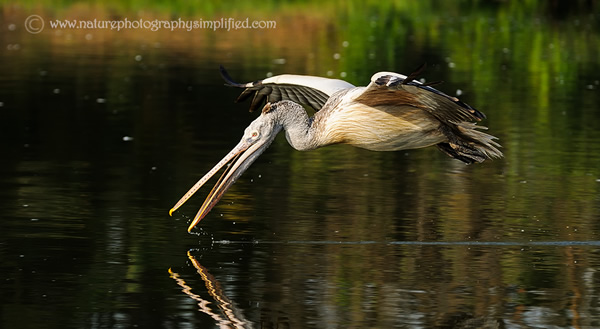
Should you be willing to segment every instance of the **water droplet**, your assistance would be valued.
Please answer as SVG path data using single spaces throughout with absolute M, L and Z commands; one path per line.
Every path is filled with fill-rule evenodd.
M 273 62 L 275 64 L 282 65 L 286 63 L 286 59 L 284 58 L 276 58 L 278 59 L 274 59 Z
M 133 137 L 129 136 L 123 136 L 122 140 L 126 142 L 131 141 L 134 139 Z
M 347 75 L 347 73 L 345 72 L 341 72 L 340 75 L 340 77 L 345 78 Z
M 135 56 L 135 60 L 139 62 L 142 60 L 142 56 L 138 54 L 138 55 Z
M 104 98 L 97 98 L 96 101 L 97 103 L 102 104 L 106 102 L 106 99 Z
M 334 56 L 332 57 L 336 60 L 339 60 L 341 57 L 342 56 L 338 53 L 336 53 L 332 55 Z
M 349 42 L 347 41 L 343 41 L 342 44 L 343 47 L 348 47 L 349 46 Z
M 16 29 L 16 24 L 9 24 L 8 26 L 8 30 L 11 31 L 17 30 Z
M 456 92 L 456 96 L 461 96 L 463 92 L 461 89 L 457 89 Z
M 55 88 L 53 91 L 54 94 L 59 94 L 60 93 L 60 89 L 59 88 Z
M 93 39 L 93 35 L 90 33 L 89 33 L 85 35 L 85 39 L 88 40 L 88 41 Z

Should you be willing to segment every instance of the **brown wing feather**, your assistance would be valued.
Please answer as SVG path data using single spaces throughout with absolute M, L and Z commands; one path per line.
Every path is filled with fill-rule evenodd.
M 481 162 L 487 159 L 501 157 L 503 153 L 497 149 L 501 146 L 494 141 L 494 136 L 475 130 L 487 128 L 475 125 L 472 121 L 479 121 L 486 117 L 483 113 L 454 97 L 449 96 L 440 91 L 429 86 L 414 82 L 417 74 L 411 74 L 405 79 L 390 75 L 381 76 L 367 87 L 365 91 L 354 100 L 372 108 L 388 108 L 395 108 L 399 111 L 406 111 L 407 107 L 420 109 L 431 115 L 431 117 L 439 122 L 438 132 L 446 136 L 446 141 L 438 144 L 438 148 L 447 154 L 466 163 Z M 424 68 L 420 67 L 417 73 Z

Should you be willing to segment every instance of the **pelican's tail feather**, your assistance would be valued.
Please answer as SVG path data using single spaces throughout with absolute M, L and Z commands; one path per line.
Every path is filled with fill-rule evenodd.
M 480 163 L 487 159 L 500 158 L 504 155 L 498 148 L 502 146 L 496 142 L 496 137 L 476 129 L 487 129 L 486 127 L 478 126 L 474 123 L 466 122 L 453 123 L 453 129 L 447 126 L 442 130 L 448 139 L 447 142 L 437 144 L 438 148 L 449 156 L 469 164 L 476 162 Z

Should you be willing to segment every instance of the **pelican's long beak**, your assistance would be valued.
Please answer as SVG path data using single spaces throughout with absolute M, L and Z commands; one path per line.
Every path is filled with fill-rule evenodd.
M 209 194 L 188 228 L 189 233 L 207 214 L 218 202 L 229 188 L 270 144 L 275 136 L 269 138 L 254 140 L 248 138 L 244 138 L 221 160 L 190 189 L 175 205 L 169 212 L 170 215 L 180 207 L 215 174 L 228 163 L 232 162 L 224 172 Z

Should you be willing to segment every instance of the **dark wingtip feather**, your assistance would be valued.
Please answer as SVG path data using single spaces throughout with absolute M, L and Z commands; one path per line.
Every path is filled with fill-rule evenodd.
M 241 84 L 234 81 L 223 66 L 221 65 L 219 65 L 220 72 L 221 76 L 225 81 L 227 83 L 224 85 L 228 86 L 235 87 L 245 87 L 245 84 Z
M 263 102 L 269 102 L 269 96 L 271 93 L 271 88 L 262 88 L 264 89 L 257 90 L 255 93 L 250 106 L 249 112 L 253 112 L 255 111 L 262 106 Z
M 425 62 L 422 64 L 415 70 L 411 73 L 410 73 L 408 77 L 402 81 L 402 84 L 408 84 L 414 80 L 424 71 L 427 66 L 427 63 Z
M 254 96 L 254 91 L 249 89 L 245 89 L 238 97 L 235 101 L 237 103 L 242 102 L 249 98 Z

